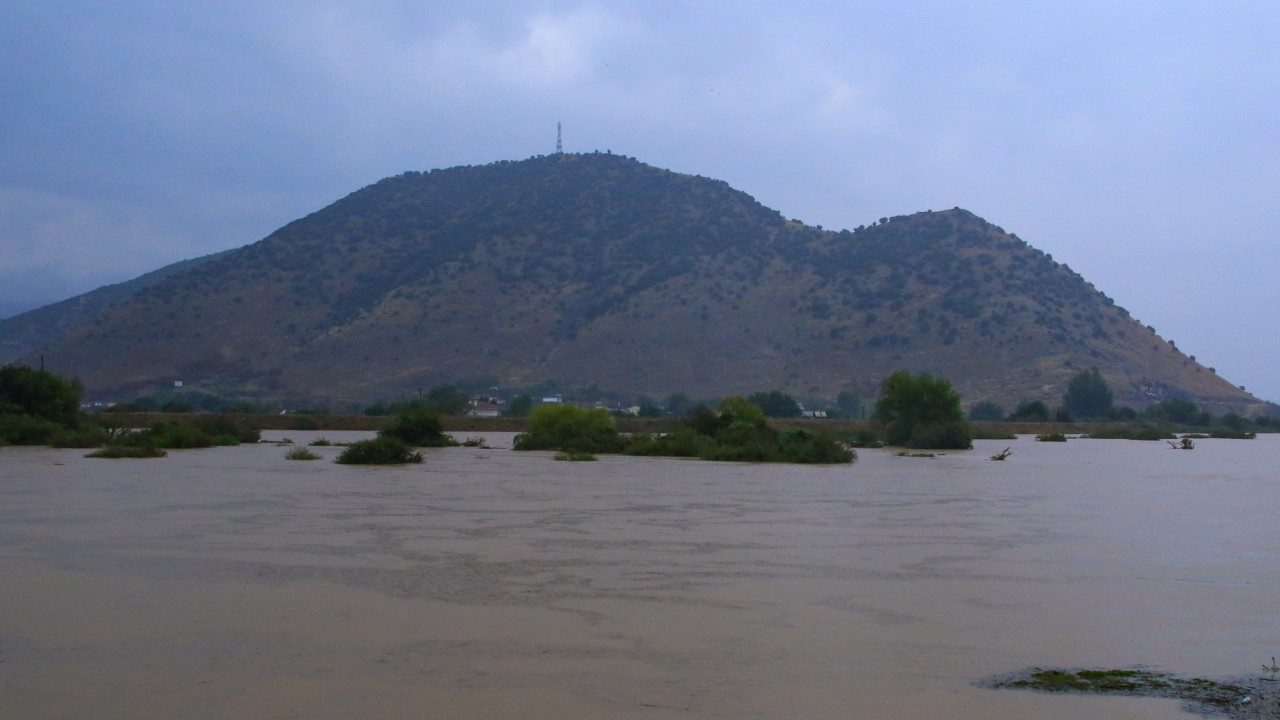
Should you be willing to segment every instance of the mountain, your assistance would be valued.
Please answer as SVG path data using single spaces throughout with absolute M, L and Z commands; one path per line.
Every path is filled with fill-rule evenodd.
M 544 382 L 660 397 L 679 390 L 697 398 L 778 388 L 802 397 L 832 397 L 845 390 L 874 398 L 880 381 L 898 368 L 948 377 L 969 403 L 990 399 L 1011 410 L 1022 399 L 1058 403 L 1072 375 L 1095 366 L 1109 382 L 1118 404 L 1142 407 L 1167 397 L 1187 397 L 1209 409 L 1247 412 L 1263 403 L 1183 354 L 1067 267 L 1003 230 L 960 208 L 883 219 L 869 227 L 833 232 L 791 221 L 723 182 L 648 166 L 631 158 L 597 153 L 549 155 L 523 161 L 400 174 L 366 187 L 249 245 L 164 277 L 73 326 L 42 350 L 51 369 L 80 377 L 94 399 L 126 399 L 183 381 L 186 387 L 221 394 L 250 394 L 291 404 L 356 404 L 403 397 L 439 383 L 526 388 Z
M 153 284 L 170 276 L 193 268 L 219 257 L 222 252 L 171 264 L 128 281 L 110 285 L 55 303 L 0 320 L 0 364 L 12 362 L 39 350 L 43 346 L 55 340 L 76 326 L 93 318 L 107 308 L 129 298 Z

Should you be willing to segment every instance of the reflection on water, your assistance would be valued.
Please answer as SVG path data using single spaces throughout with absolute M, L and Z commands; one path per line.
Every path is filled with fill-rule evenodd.
M 1244 675 L 1280 650 L 1280 552 L 1278 545 L 1280 439 L 1200 441 L 1191 453 L 1150 442 L 979 442 L 975 450 L 927 459 L 868 449 L 853 466 L 801 467 L 604 456 L 597 463 L 554 463 L 548 453 L 511 453 L 509 434 L 488 438 L 498 449 L 431 449 L 421 466 L 366 468 L 284 460 L 285 448 L 268 445 L 175 452 L 161 460 L 111 461 L 82 458 L 85 451 L 5 448 L 0 456 L 0 709 L 14 718 L 1027 718 L 1171 718 L 1181 713 L 1171 700 L 1047 696 L 974 687 L 991 674 L 1039 665 L 1151 665 L 1186 676 Z M 1003 463 L 986 459 L 1010 444 L 1015 454 Z M 292 432 L 297 441 L 343 434 Z M 338 448 L 314 448 L 331 460 Z

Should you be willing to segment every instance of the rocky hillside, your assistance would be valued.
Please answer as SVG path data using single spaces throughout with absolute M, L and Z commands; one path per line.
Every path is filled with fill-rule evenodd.
M 778 388 L 802 397 L 831 398 L 844 389 L 873 397 L 880 380 L 895 370 L 928 371 L 951 379 L 968 403 L 990 399 L 1010 409 L 1023 399 L 1057 403 L 1072 375 L 1095 366 L 1108 379 L 1118 403 L 1141 407 L 1167 397 L 1187 397 L 1213 410 L 1249 411 L 1262 403 L 1167 343 L 1066 266 L 980 218 L 960 209 L 889 218 L 852 231 L 831 232 L 789 221 L 723 182 L 661 170 L 622 156 L 565 154 L 390 177 L 286 226 L 261 241 L 157 281 L 70 329 L 42 350 L 50 368 L 80 377 L 94 399 L 124 399 L 174 384 L 222 394 L 250 394 L 291 404 L 358 403 L 404 396 L 445 381 L 514 388 L 546 382 L 657 396 L 681 390 L 697 398 Z

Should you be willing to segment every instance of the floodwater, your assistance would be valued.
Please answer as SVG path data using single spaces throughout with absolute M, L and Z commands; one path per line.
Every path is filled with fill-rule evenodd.
M 1161 443 L 1091 440 L 1039 444 L 1027 436 L 932 458 L 897 457 L 891 450 L 863 450 L 851 466 L 809 467 L 602 456 L 598 462 L 556 463 L 549 454 L 510 452 L 510 435 L 494 435 L 495 449 L 431 449 L 422 465 L 384 468 L 336 466 L 337 448 L 315 448 L 325 461 L 289 461 L 275 444 L 176 452 L 157 460 L 86 460 L 83 450 L 0 449 L 0 718 L 362 719 L 975 718 L 1187 718 L 1174 700 L 1049 695 L 978 687 L 989 676 L 1035 666 L 1149 666 L 1190 677 L 1252 674 L 1280 649 L 1280 436 L 1248 441 L 1202 440 L 1188 453 Z M 360 435 L 289 431 L 297 442 Z M 1007 445 L 1014 453 L 1006 462 L 987 460 Z

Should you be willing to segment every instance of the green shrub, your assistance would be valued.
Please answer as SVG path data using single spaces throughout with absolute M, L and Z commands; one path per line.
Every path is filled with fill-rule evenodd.
M 134 446 L 116 445 L 108 445 L 94 452 L 88 454 L 84 457 L 95 458 L 117 459 L 132 458 L 155 458 L 167 456 L 167 452 L 152 445 L 138 445 Z
M 111 437 L 107 430 L 99 426 L 93 425 L 88 425 L 80 428 L 70 429 L 62 429 L 54 433 L 50 439 L 50 445 L 59 448 L 97 448 L 110 443 Z
M 73 426 L 78 422 L 80 398 L 83 389 L 78 381 L 66 379 L 44 369 L 36 370 L 29 367 L 16 365 L 0 365 L 0 415 L 34 416 L 62 426 Z M 38 443 L 13 443 L 18 444 L 44 444 Z
M 286 453 L 285 458 L 291 460 L 315 460 L 320 459 L 321 456 L 311 451 L 304 447 L 295 447 Z
M 1004 413 L 1002 407 L 992 401 L 986 400 L 977 403 L 969 409 L 968 419 L 971 421 L 998 421 L 1004 419 Z
M 619 435 L 613 418 L 602 408 L 585 409 L 569 404 L 549 403 L 536 406 L 530 413 L 527 432 L 515 436 L 514 450 L 560 450 L 570 452 L 599 453 L 620 452 L 625 444 L 625 439 Z
M 399 412 L 391 423 L 381 428 L 377 434 L 379 438 L 394 439 L 413 447 L 443 447 L 457 445 L 453 438 L 444 433 L 441 417 L 437 411 L 420 408 L 410 408 Z
M 835 464 L 852 462 L 856 457 L 856 452 L 825 433 L 816 433 L 798 429 L 785 431 L 779 435 L 779 443 L 782 460 L 786 462 L 812 464 Z
M 1120 439 L 1150 441 L 1173 439 L 1175 435 L 1167 429 L 1155 426 L 1145 425 L 1137 426 L 1105 426 L 1090 433 L 1085 437 L 1092 439 Z
M 1048 422 L 1051 416 L 1052 412 L 1044 402 L 1039 400 L 1032 401 L 1023 401 L 1007 419 L 1017 422 Z
M 844 441 L 852 447 L 875 448 L 883 447 L 884 441 L 880 434 L 873 429 L 869 428 L 862 428 L 855 431 Z
M 48 445 L 56 433 L 62 430 L 64 426 L 40 416 L 23 414 L 0 414 L 0 443 L 11 445 Z
M 397 437 L 381 437 L 359 441 L 347 446 L 335 461 L 341 464 L 367 464 L 382 465 L 420 463 L 424 460 L 422 453 L 413 451 L 412 447 Z
M 308 444 L 311 446 L 316 446 L 320 447 L 327 446 L 331 446 L 333 443 L 324 438 L 319 438 Z
M 1035 440 L 1045 442 L 1066 442 L 1067 438 L 1065 434 L 1061 433 L 1046 433 L 1044 434 L 1040 434 L 1035 437 Z
M 970 429 L 971 439 L 975 440 L 979 439 L 988 440 L 1014 440 L 1018 437 L 1015 433 L 1004 431 L 999 431 L 986 427 L 981 424 L 970 424 Z
M 813 463 L 818 464 L 852 462 L 857 456 L 846 444 L 828 434 L 796 429 L 780 432 L 768 425 L 760 408 L 737 397 L 730 397 L 721 402 L 718 413 L 701 406 L 691 409 L 680 425 L 664 436 L 642 435 L 633 437 L 625 448 L 626 454 L 692 457 L 716 461 Z
M 173 421 L 162 421 L 155 424 L 148 430 L 127 436 L 121 440 L 121 444 L 134 445 L 151 445 L 158 448 L 178 449 L 205 448 L 212 446 L 212 439 L 208 434 L 193 426 Z
M 701 457 L 709 445 L 715 443 L 711 438 L 701 435 L 688 425 L 681 425 L 664 435 L 639 434 L 631 437 L 623 451 L 625 454 L 637 456 Z
M 914 449 L 968 449 L 972 447 L 971 435 L 968 424 L 962 421 L 955 421 L 943 423 L 926 423 L 915 426 L 910 435 L 904 442 L 898 443 Z
M 226 444 L 235 445 L 241 443 L 258 443 L 261 439 L 260 429 L 238 425 L 227 418 L 220 416 L 200 416 L 189 421 L 189 425 L 212 437 L 224 436 L 234 438 L 235 442 L 216 442 L 213 444 Z

